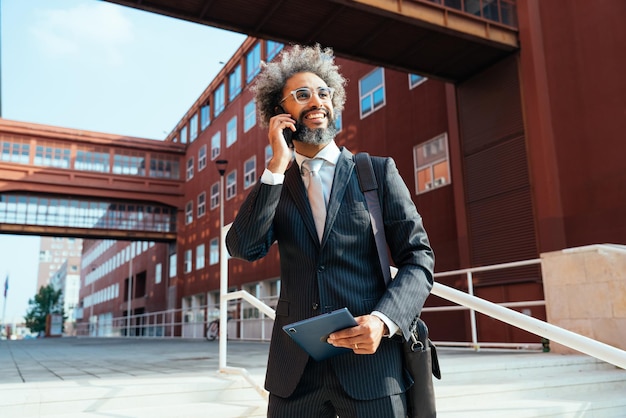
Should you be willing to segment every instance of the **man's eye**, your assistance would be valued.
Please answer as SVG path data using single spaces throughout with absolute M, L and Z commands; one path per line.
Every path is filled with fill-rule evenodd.
M 329 91 L 324 89 L 320 89 L 318 92 L 318 97 L 319 95 L 320 99 L 327 99 L 330 97 L 330 93 Z
M 308 90 L 302 89 L 304 90 L 297 90 L 296 92 L 296 96 L 298 100 L 306 100 L 310 98 L 311 94 Z

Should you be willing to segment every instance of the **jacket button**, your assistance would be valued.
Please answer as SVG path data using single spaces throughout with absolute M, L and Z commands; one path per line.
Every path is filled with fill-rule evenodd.
M 325 268 L 326 267 L 322 265 L 318 267 L 318 272 L 323 272 Z
M 312 309 L 315 310 L 317 310 L 319 308 L 319 304 L 316 303 L 312 305 Z

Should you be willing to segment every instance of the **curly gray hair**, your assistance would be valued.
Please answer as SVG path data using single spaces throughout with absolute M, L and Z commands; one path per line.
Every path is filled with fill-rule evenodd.
M 330 87 L 334 89 L 332 103 L 335 114 L 342 111 L 345 103 L 345 88 L 346 80 L 339 72 L 339 66 L 334 63 L 334 57 L 332 48 L 323 48 L 317 44 L 313 46 L 305 46 L 295 45 L 282 51 L 278 60 L 268 63 L 261 63 L 263 69 L 250 89 L 256 95 L 256 103 L 259 116 L 259 122 L 262 127 L 268 127 L 270 117 L 275 116 L 275 109 L 282 98 L 282 92 L 287 80 L 297 73 L 306 72 L 314 73 L 323 80 Z

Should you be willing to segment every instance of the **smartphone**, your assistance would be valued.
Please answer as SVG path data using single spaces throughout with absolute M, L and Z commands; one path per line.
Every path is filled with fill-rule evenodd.
M 294 132 L 289 128 L 285 128 L 283 131 L 283 135 L 286 142 L 289 148 L 294 148 L 292 140 Z M 282 114 L 287 113 L 282 106 L 278 105 L 276 108 L 276 114 Z

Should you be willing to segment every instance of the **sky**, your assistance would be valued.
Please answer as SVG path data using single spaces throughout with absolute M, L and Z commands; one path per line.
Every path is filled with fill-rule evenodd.
M 1 116 L 6 119 L 158 140 L 163 140 L 171 131 L 245 39 L 245 35 L 183 21 L 96 0 L 0 0 L 1 96 Z M 4 289 L 5 277 L 9 277 L 8 297 L 1 300 L 6 322 L 20 319 L 28 308 L 28 300 L 36 294 L 39 237 L 0 235 L 0 289 Z

